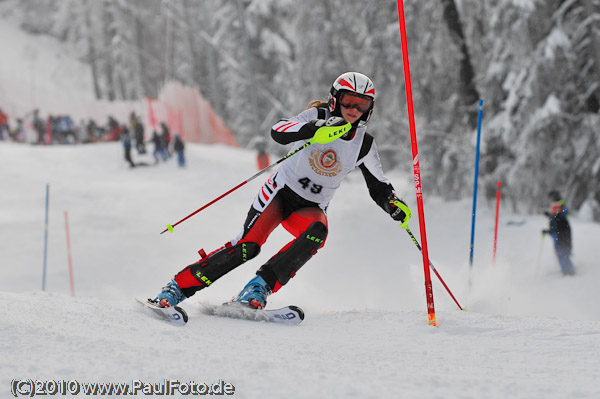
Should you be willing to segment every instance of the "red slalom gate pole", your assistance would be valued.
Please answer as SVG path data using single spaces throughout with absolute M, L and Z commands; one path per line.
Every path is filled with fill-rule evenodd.
M 69 273 L 70 279 L 71 295 L 75 297 L 74 284 L 73 269 L 71 252 L 70 237 L 69 231 L 68 214 L 66 210 L 64 214 L 65 220 L 65 228 L 66 232 L 67 250 L 68 257 Z
M 497 186 L 496 205 L 495 226 L 494 240 L 493 251 L 493 263 L 495 264 L 496 259 L 497 243 L 498 228 L 499 214 L 499 209 L 501 192 L 500 191 L 501 187 L 501 183 L 502 182 L 498 181 Z
M 398 13 L 400 29 L 405 83 L 411 142 L 414 175 L 420 230 L 420 234 L 422 241 L 422 250 L 423 264 L 425 279 L 425 286 L 429 325 L 437 326 L 435 315 L 433 292 L 430 272 L 429 267 L 429 259 L 424 216 L 420 170 L 416 132 L 413 101 L 407 40 L 403 0 L 397 0 Z

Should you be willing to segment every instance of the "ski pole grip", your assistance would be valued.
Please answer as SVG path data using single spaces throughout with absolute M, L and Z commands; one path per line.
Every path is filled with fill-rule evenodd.
M 398 200 L 394 200 L 396 201 L 393 201 L 393 204 L 404 212 L 406 216 L 404 220 L 400 226 L 406 230 L 408 230 L 408 223 L 411 218 L 412 214 L 410 210 L 407 205 L 406 205 L 402 202 Z

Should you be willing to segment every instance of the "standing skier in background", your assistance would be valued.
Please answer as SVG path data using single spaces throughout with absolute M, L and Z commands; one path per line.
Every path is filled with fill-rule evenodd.
M 163 307 L 173 306 L 212 284 L 218 279 L 242 264 L 257 256 L 269 235 L 279 224 L 296 237 L 257 270 L 256 275 L 232 301 L 258 309 L 265 308 L 268 295 L 279 291 L 314 254 L 324 246 L 328 231 L 326 210 L 335 192 L 347 174 L 359 166 L 373 200 L 396 221 L 408 222 L 411 213 L 405 203 L 398 199 L 390 182 L 383 174 L 378 152 L 372 136 L 365 131 L 373 110 L 375 97 L 374 85 L 368 77 L 360 73 L 348 72 L 338 77 L 331 87 L 328 101 L 312 101 L 306 110 L 294 117 L 280 121 L 272 127 L 271 136 L 279 144 L 295 143 L 290 152 L 299 148 L 311 140 L 314 144 L 283 162 L 277 172 L 270 176 L 255 198 L 239 235 L 208 255 L 200 251 L 202 259 L 181 270 L 152 301 Z
M 173 148 L 177 155 L 178 162 L 178 166 L 181 167 L 185 167 L 185 145 L 180 135 L 179 134 L 175 134 L 174 145 L 173 143 Z
M 563 275 L 574 275 L 575 271 L 571 260 L 572 242 L 571 231 L 570 224 L 568 220 L 568 210 L 558 191 L 554 190 L 548 194 L 551 202 L 550 211 L 543 212 L 549 219 L 549 229 L 543 231 L 543 235 L 548 234 L 553 238 L 555 250 Z

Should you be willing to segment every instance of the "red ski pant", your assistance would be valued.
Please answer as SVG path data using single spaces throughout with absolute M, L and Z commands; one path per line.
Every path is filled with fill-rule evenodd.
M 249 212 L 240 239 L 229 243 L 224 247 L 220 248 L 198 262 L 188 266 L 174 277 L 186 296 L 190 296 L 198 290 L 209 285 L 238 266 L 258 255 L 261 247 L 276 227 L 280 224 L 295 237 L 259 269 L 257 273 L 262 276 L 274 293 L 289 281 L 295 274 L 325 243 L 327 235 L 327 218 L 323 210 L 316 206 L 308 206 L 301 201 L 285 201 L 290 196 L 281 189 L 271 200 L 261 213 L 252 206 Z

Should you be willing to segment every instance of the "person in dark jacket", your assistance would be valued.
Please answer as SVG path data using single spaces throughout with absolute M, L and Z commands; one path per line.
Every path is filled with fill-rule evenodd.
M 129 164 L 131 168 L 133 168 L 137 165 L 133 162 L 131 155 L 131 150 L 132 146 L 130 133 L 129 129 L 125 126 L 123 126 L 121 136 L 121 140 L 123 145 L 124 153 L 124 158 Z
M 37 144 L 43 144 L 44 142 L 44 137 L 46 130 L 46 125 L 43 119 L 40 117 L 38 109 L 34 109 L 33 114 L 33 124 L 35 131 L 37 134 Z
M 154 130 L 152 136 L 151 141 L 154 145 L 153 156 L 156 164 L 158 164 L 160 159 L 164 162 L 166 162 L 168 158 L 165 147 L 165 143 L 162 136 L 161 136 Z
M 178 163 L 179 167 L 185 167 L 185 155 L 184 153 L 185 145 L 179 134 L 176 134 L 175 136 L 173 148 L 174 150 L 177 154 Z
M 558 191 L 552 190 L 549 194 L 549 198 L 551 202 L 550 211 L 543 212 L 549 219 L 549 228 L 543 231 L 543 235 L 548 234 L 553 238 L 555 250 L 563 275 L 575 275 L 575 270 L 571 258 L 572 244 L 572 240 L 570 224 L 568 220 L 568 210 Z
M 130 117 L 130 121 L 131 127 L 133 131 L 133 137 L 135 140 L 137 152 L 141 155 L 146 154 L 145 141 L 145 131 L 143 123 L 138 119 L 137 115 L 133 112 L 131 112 Z

